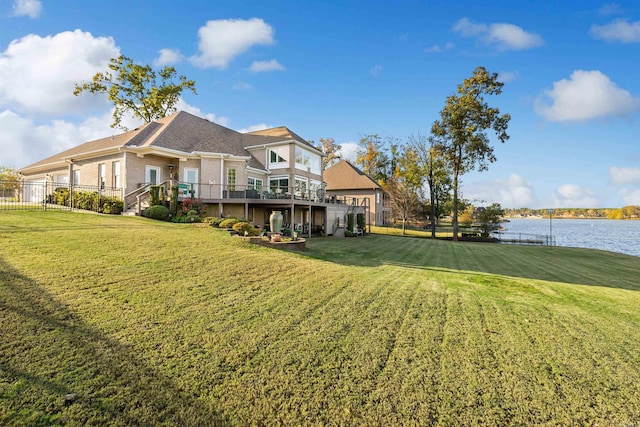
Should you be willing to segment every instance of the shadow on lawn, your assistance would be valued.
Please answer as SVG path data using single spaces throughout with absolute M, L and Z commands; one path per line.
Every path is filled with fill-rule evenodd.
M 229 422 L 187 390 L 179 388 L 172 380 L 144 362 L 134 349 L 108 337 L 86 323 L 61 302 L 57 300 L 38 283 L 12 269 L 4 260 L 0 259 L 0 323 L 2 327 L 2 342 L 0 346 L 0 380 L 3 390 L 0 402 L 0 424 L 59 425 L 225 425 Z
M 637 278 L 640 265 L 640 258 L 611 252 L 559 247 L 550 248 L 545 247 L 510 246 L 491 243 L 482 243 L 433 241 L 429 239 L 374 235 L 352 239 L 321 239 L 308 242 L 306 256 L 345 265 L 368 267 L 387 265 L 423 270 L 452 273 L 464 273 L 475 272 L 530 279 L 633 290 L 640 290 L 640 282 Z

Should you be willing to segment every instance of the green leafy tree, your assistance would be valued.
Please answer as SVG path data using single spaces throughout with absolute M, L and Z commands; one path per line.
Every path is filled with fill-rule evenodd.
M 323 165 L 323 170 L 327 168 L 332 166 L 341 160 L 342 156 L 340 153 L 342 146 L 338 144 L 336 144 L 334 139 L 330 137 L 326 138 L 319 138 L 320 144 L 316 145 L 311 141 L 309 142 L 322 152 L 327 156 L 322 159 Z
M 496 136 L 501 143 L 509 139 L 507 132 L 508 124 L 511 118 L 509 114 L 501 114 L 498 108 L 491 107 L 485 102 L 484 95 L 499 95 L 502 91 L 503 83 L 499 81 L 496 73 L 491 74 L 483 67 L 477 67 L 473 72 L 471 77 L 464 80 L 462 84 L 458 84 L 457 93 L 449 96 L 446 100 L 444 108 L 440 113 L 440 120 L 435 121 L 432 126 L 431 133 L 434 141 L 442 151 L 444 158 L 452 172 L 453 206 L 453 240 L 458 240 L 458 200 L 460 176 L 476 168 L 480 171 L 488 169 L 488 164 L 493 163 L 496 159 L 486 131 L 490 129 L 494 131 Z
M 498 203 L 495 203 L 490 206 L 478 210 L 477 217 L 478 227 L 482 237 L 489 237 L 492 232 L 500 229 L 502 223 L 509 221 L 505 219 L 504 220 L 505 212 Z
M 175 111 L 175 105 L 184 90 L 189 90 L 196 94 L 195 82 L 183 76 L 178 76 L 174 67 L 167 66 L 156 72 L 148 65 L 140 65 L 135 63 L 128 57 L 121 55 L 116 58 L 112 58 L 108 67 L 111 71 L 100 72 L 94 75 L 92 82 L 76 84 L 73 92 L 76 96 L 85 91 L 95 94 L 107 94 L 109 100 L 114 104 L 113 122 L 111 127 L 128 130 L 122 123 L 123 114 L 129 112 L 146 123 L 162 118 Z M 178 82 L 174 82 L 177 78 Z

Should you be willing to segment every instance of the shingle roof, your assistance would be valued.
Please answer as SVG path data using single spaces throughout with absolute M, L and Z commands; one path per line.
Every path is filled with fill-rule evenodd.
M 237 156 L 250 157 L 249 166 L 261 169 L 265 167 L 247 151 L 245 147 L 288 140 L 295 140 L 311 146 L 308 142 L 284 126 L 244 134 L 214 123 L 186 112 L 181 111 L 172 115 L 144 125 L 138 129 L 109 137 L 87 142 L 25 167 L 20 170 L 24 172 L 56 164 L 63 164 L 66 159 L 120 148 L 159 147 L 189 153 L 197 152 L 206 153 L 223 153 Z
M 249 132 L 245 135 L 257 135 L 262 136 L 268 138 L 270 142 L 277 142 L 291 140 L 295 140 L 315 149 L 317 149 L 306 140 L 295 133 L 289 129 L 285 125 L 277 127 L 261 130 Z
M 64 163 L 66 159 L 72 159 L 73 157 L 83 155 L 89 153 L 109 150 L 129 145 L 136 141 L 134 145 L 143 143 L 152 133 L 154 129 L 158 127 L 157 123 L 149 123 L 137 129 L 109 137 L 87 142 L 54 155 L 20 169 L 22 171 L 33 169 L 47 165 L 53 165 L 57 163 Z
M 327 191 L 336 190 L 367 190 L 382 189 L 381 186 L 366 175 L 359 169 L 348 161 L 343 161 L 340 162 L 324 171 L 323 178 L 327 185 L 326 189 Z

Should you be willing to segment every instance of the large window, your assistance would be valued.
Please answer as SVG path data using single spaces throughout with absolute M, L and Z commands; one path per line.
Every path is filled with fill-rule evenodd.
M 227 170 L 227 186 L 228 186 L 227 190 L 230 191 L 235 191 L 236 187 L 235 187 L 237 182 L 236 179 L 236 169 L 234 168 L 230 168 L 228 169 Z
M 106 185 L 106 164 L 102 163 L 98 165 L 99 171 L 99 187 L 100 189 L 104 189 Z
M 197 168 L 183 168 L 184 177 L 184 181 L 189 184 L 190 190 L 192 187 L 196 198 L 198 195 L 198 178 L 199 172 Z
M 118 161 L 114 161 L 112 165 L 113 171 L 113 185 L 111 185 L 115 188 L 121 188 L 121 173 L 120 162 Z
M 295 196 L 299 198 L 302 198 L 307 199 L 308 197 L 307 188 L 308 190 L 308 183 L 306 178 L 296 176 L 295 179 Z
M 297 169 L 308 170 L 315 173 L 320 174 L 321 157 L 319 155 L 299 147 L 295 147 L 295 154 L 296 158 L 295 161 Z
M 74 170 L 73 173 L 73 184 L 76 185 L 80 185 L 80 171 L 78 170 Z
M 253 189 L 261 192 L 263 184 L 263 180 L 259 178 L 248 177 L 248 189 Z
M 275 177 L 269 179 L 269 186 L 271 193 L 278 194 L 284 194 L 289 192 L 289 177 Z

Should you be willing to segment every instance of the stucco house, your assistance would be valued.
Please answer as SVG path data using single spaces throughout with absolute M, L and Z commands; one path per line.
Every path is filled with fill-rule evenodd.
M 306 233 L 325 231 L 331 218 L 326 217 L 328 201 L 324 192 L 322 164 L 323 153 L 285 126 L 253 132 L 240 133 L 185 112 L 178 112 L 172 115 L 144 125 L 132 131 L 85 143 L 20 169 L 24 180 L 37 181 L 50 181 L 62 186 L 90 185 L 121 190 L 125 208 L 134 209 L 151 185 L 179 185 L 185 195 L 190 190 L 207 205 L 207 214 L 215 216 L 232 216 L 243 217 L 260 227 L 264 227 L 272 210 L 282 210 L 285 223 Z
M 367 205 L 367 213 L 366 220 L 368 225 L 382 226 L 391 221 L 391 210 L 389 206 L 389 196 L 380 185 L 365 174 L 358 168 L 348 161 L 343 160 L 336 164 L 325 170 L 323 178 L 326 184 L 326 193 L 331 198 L 341 197 L 352 203 L 363 204 Z

